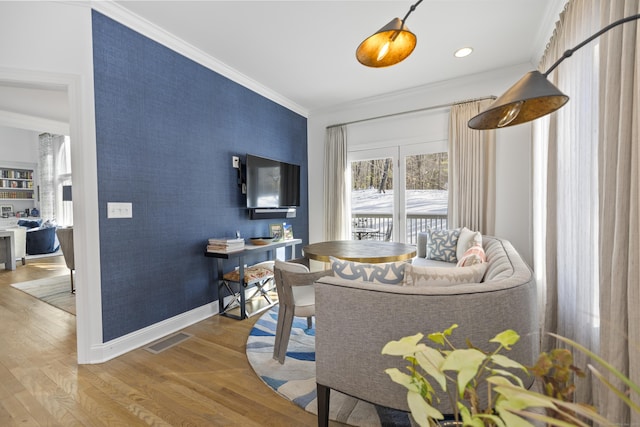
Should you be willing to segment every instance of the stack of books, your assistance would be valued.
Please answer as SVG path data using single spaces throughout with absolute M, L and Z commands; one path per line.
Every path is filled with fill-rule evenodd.
M 209 238 L 207 246 L 207 252 L 223 253 L 227 253 L 239 251 L 244 249 L 245 243 L 243 238 Z

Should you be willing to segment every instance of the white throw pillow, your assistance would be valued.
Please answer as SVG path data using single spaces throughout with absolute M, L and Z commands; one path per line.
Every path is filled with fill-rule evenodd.
M 421 267 L 408 264 L 405 268 L 405 286 L 447 286 L 468 283 L 477 283 L 482 282 L 488 263 L 482 263 L 467 267 L 454 267 L 450 268 L 444 267 Z
M 480 232 L 476 232 L 471 230 L 466 227 L 464 227 L 460 230 L 460 234 L 458 239 L 457 244 L 456 252 L 457 260 L 459 260 L 463 257 L 465 253 L 475 242 L 479 242 L 480 246 L 482 246 L 482 236 Z

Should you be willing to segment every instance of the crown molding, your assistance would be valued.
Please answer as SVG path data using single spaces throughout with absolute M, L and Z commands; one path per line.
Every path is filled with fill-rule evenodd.
M 201 50 L 179 38 L 155 24 L 137 15 L 111 0 L 92 0 L 90 5 L 93 9 L 143 35 L 213 71 L 294 112 L 308 118 L 309 111 L 298 104 L 234 69 Z

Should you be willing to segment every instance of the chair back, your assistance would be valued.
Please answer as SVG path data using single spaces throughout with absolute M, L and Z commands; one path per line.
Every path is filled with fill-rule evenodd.
M 287 261 L 275 260 L 274 267 L 274 278 L 275 280 L 279 303 L 292 307 L 295 303 L 293 292 L 290 286 L 287 286 L 284 281 L 282 275 L 282 271 L 298 273 L 307 273 L 310 271 L 307 266 L 295 260 Z
M 74 257 L 73 227 L 68 227 L 66 228 L 57 228 L 56 231 L 60 245 L 66 264 L 69 269 L 75 270 Z

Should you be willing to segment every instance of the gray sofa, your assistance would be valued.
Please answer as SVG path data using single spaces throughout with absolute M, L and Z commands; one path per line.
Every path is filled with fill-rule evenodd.
M 341 279 L 333 276 L 323 278 L 315 283 L 316 325 L 316 379 L 318 391 L 318 426 L 327 425 L 330 389 L 382 406 L 408 412 L 406 389 L 392 381 L 383 370 L 392 367 L 402 368 L 408 364 L 400 358 L 380 354 L 386 342 L 421 332 L 425 334 L 443 330 L 455 323 L 459 325 L 453 336 L 455 346 L 464 347 L 466 338 L 479 347 L 487 348 L 489 339 L 509 327 L 519 333 L 522 338 L 506 355 L 528 366 L 535 364 L 539 351 L 539 341 L 535 281 L 531 270 L 508 241 L 483 235 L 483 244 L 487 257 L 488 266 L 482 283 L 463 284 L 441 287 L 415 287 L 379 284 Z M 442 413 L 453 413 L 447 395 L 441 394 L 439 408 Z M 534 379 L 523 377 L 525 384 L 530 387 Z M 425 253 L 418 248 L 418 254 Z

